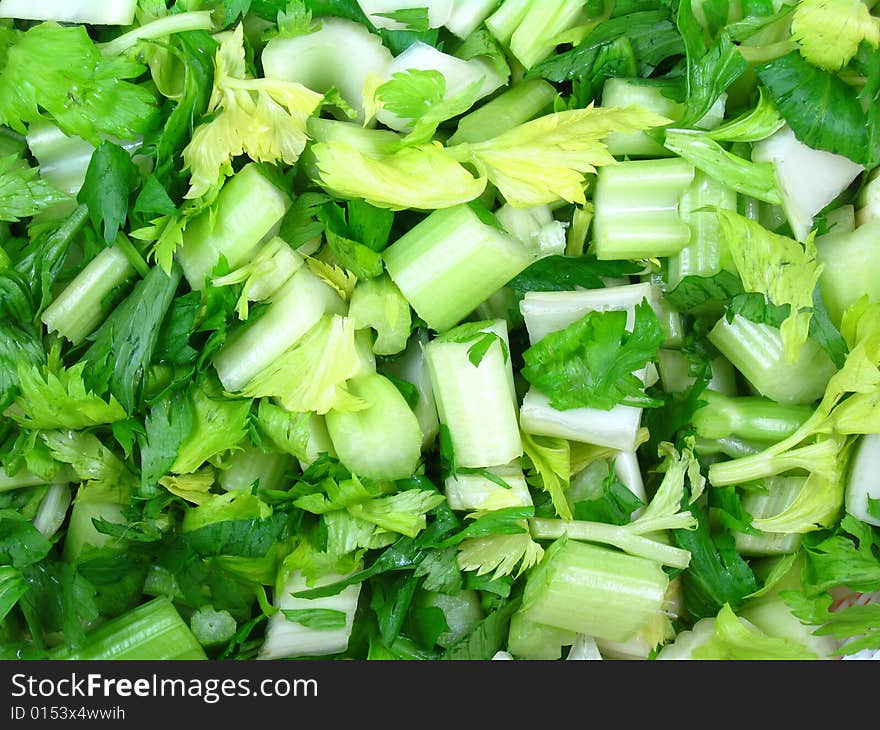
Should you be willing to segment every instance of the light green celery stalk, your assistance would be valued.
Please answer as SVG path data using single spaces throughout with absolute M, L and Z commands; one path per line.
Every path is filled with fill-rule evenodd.
M 691 234 L 689 242 L 681 249 L 668 257 L 666 278 L 669 288 L 673 289 L 687 276 L 710 277 L 725 269 L 731 270 L 735 268 L 728 249 L 720 233 L 720 224 L 714 208 L 735 210 L 737 205 L 737 194 L 733 189 L 697 170 L 692 183 L 681 198 L 680 215 L 690 228 Z
M 76 650 L 63 645 L 50 652 L 50 659 L 57 660 L 194 660 L 207 658 L 201 646 L 170 600 L 161 596 L 138 606 L 123 614 L 110 620 L 87 634 L 85 644 Z
M 526 11 L 510 36 L 509 45 L 510 51 L 526 69 L 547 58 L 556 48 L 558 36 L 578 24 L 584 14 L 585 0 L 535 0 L 527 5 Z
M 463 143 L 483 142 L 497 136 L 546 112 L 551 108 L 557 93 L 555 87 L 543 79 L 529 78 L 514 84 L 460 119 L 456 131 L 446 142 L 451 146 Z
M 845 311 L 865 294 L 872 301 L 880 301 L 880 219 L 867 221 L 850 232 L 840 232 L 832 231 L 815 239 L 815 243 L 818 263 L 822 268 L 819 280 L 823 302 L 833 323 L 839 326 Z
M 315 92 L 326 94 L 334 89 L 340 94 L 348 109 L 332 104 L 329 109 L 337 119 L 346 120 L 353 114 L 352 120 L 361 125 L 366 121 L 364 91 L 371 77 L 384 77 L 394 57 L 379 36 L 360 23 L 343 18 L 326 17 L 308 33 L 270 38 L 260 54 L 265 78 L 299 83 Z M 340 46 L 346 49 L 344 56 L 339 54 Z
M 364 403 L 364 407 L 354 412 L 329 410 L 325 417 L 328 432 L 340 462 L 355 474 L 369 479 L 382 480 L 395 480 L 408 478 L 414 474 L 420 458 L 423 435 L 417 418 L 396 386 L 384 376 L 375 372 L 363 372 L 349 380 L 346 387 L 349 392 Z
M 602 91 L 601 104 L 605 107 L 624 107 L 635 105 L 673 120 L 681 119 L 684 113 L 684 105 L 671 98 L 672 89 L 664 82 L 630 78 L 612 77 L 605 81 Z M 642 131 L 630 133 L 613 133 L 607 137 L 606 143 L 610 152 L 617 157 L 638 158 L 645 157 L 650 158 L 667 157 L 671 156 L 670 151 L 659 142 Z M 664 90 L 669 91 L 669 96 L 665 95 Z
M 741 498 L 742 507 L 753 519 L 752 524 L 785 513 L 805 487 L 807 477 L 803 476 L 780 477 L 776 476 L 764 480 L 764 490 L 747 491 Z M 801 534 L 795 531 L 775 532 L 765 532 L 759 530 L 758 534 L 751 534 L 738 531 L 733 531 L 736 547 L 741 555 L 748 557 L 793 554 L 801 544 Z
M 126 32 L 104 43 L 100 47 L 103 53 L 110 56 L 124 53 L 142 41 L 146 41 L 164 39 L 174 34 L 198 30 L 213 30 L 214 24 L 210 10 L 175 13 L 158 18 L 137 26 Z
M 405 299 L 396 285 L 387 275 L 359 281 L 352 292 L 349 307 L 349 315 L 358 329 L 371 328 L 377 333 L 372 348 L 374 354 L 383 356 L 395 355 L 405 350 L 411 330 L 411 310 L 409 302 Z
M 730 397 L 707 389 L 700 398 L 707 404 L 694 412 L 691 421 L 694 426 L 696 435 L 708 439 L 716 439 L 731 436 L 760 441 L 778 441 L 795 433 L 808 419 L 814 411 L 809 405 L 785 404 L 766 398 L 751 396 Z
M 113 300 L 110 295 L 134 276 L 135 271 L 124 252 L 117 246 L 104 249 L 84 267 L 70 283 L 59 293 L 42 313 L 41 318 L 48 332 L 57 332 L 75 345 L 81 344 L 102 322 L 112 308 Z
M 694 180 L 695 168 L 691 163 L 679 158 L 657 160 L 634 160 L 600 168 L 594 193 L 593 250 L 599 259 L 659 258 L 679 253 L 691 240 L 691 229 L 680 213 L 681 199 Z
M 653 618 L 662 613 L 669 580 L 659 564 L 654 561 L 575 541 L 562 537 L 554 542 L 546 551 L 541 563 L 528 574 L 523 600 L 522 610 L 532 622 L 614 641 L 625 641 L 634 635 Z
M 239 392 L 261 372 L 270 366 L 299 341 L 327 314 L 341 314 L 346 311 L 345 304 L 333 287 L 311 271 L 309 267 L 303 266 L 273 294 L 269 301 L 269 307 L 260 318 L 235 329 L 213 359 L 213 364 L 222 383 L 227 392 Z
M 473 206 L 461 205 L 433 212 L 391 245 L 383 254 L 388 274 L 420 317 L 434 330 L 441 332 L 454 326 L 476 309 L 480 304 L 528 266 L 533 258 L 528 248 L 501 229 L 496 219 L 480 205 Z
M 255 446 L 245 443 L 243 448 L 232 453 L 222 464 L 217 477 L 218 484 L 226 491 L 248 489 L 257 483 L 261 489 L 283 489 L 285 476 L 294 468 L 295 460 L 290 454 L 278 451 L 266 451 Z
M 183 233 L 183 240 L 175 255 L 191 288 L 201 291 L 205 286 L 206 278 L 210 277 L 222 256 L 232 270 L 241 266 L 257 251 L 262 241 L 282 218 L 291 202 L 289 196 L 265 176 L 256 164 L 248 164 L 222 186 L 214 206 L 188 222 Z
M 516 659 L 525 660 L 561 660 L 563 647 L 573 645 L 577 635 L 572 631 L 549 626 L 536 623 L 530 620 L 527 613 L 520 609 L 511 616 L 509 628 L 507 649 Z
M 448 429 L 457 466 L 472 468 L 492 467 L 509 463 L 522 455 L 523 449 L 517 416 L 517 407 L 505 320 L 464 325 L 432 341 L 424 348 L 440 421 Z

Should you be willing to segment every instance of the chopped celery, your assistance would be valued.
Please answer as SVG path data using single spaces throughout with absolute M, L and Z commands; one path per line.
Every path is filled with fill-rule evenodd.
M 377 480 L 390 480 L 405 479 L 413 474 L 421 456 L 422 433 L 417 418 L 396 386 L 384 376 L 375 372 L 365 372 L 350 379 L 346 387 L 351 394 L 365 403 L 365 408 L 351 412 L 344 412 L 331 409 L 325 416 L 327 430 L 339 459 L 353 472 L 359 476 Z
M 119 539 L 98 531 L 92 520 L 103 520 L 116 524 L 125 524 L 122 504 L 107 502 L 91 502 L 79 498 L 74 500 L 70 514 L 63 545 L 63 558 L 69 562 L 75 562 L 86 552 L 92 548 L 105 548 L 122 549 L 123 542 Z
M 69 137 L 57 126 L 48 120 L 32 124 L 28 131 L 27 140 L 28 146 L 39 164 L 41 176 L 62 192 L 75 196 L 82 187 L 91 158 L 95 150 L 94 145 L 79 137 Z
M 599 259 L 632 259 L 670 256 L 682 250 L 691 240 L 691 229 L 680 213 L 681 198 L 695 179 L 695 169 L 692 164 L 680 158 L 636 160 L 601 167 L 598 175 L 594 196 L 595 207 L 593 249 Z
M 549 205 L 526 208 L 516 208 L 507 203 L 495 212 L 497 219 L 507 231 L 533 250 L 533 255 L 537 258 L 553 255 L 564 255 L 566 248 L 566 225 L 555 219 Z
M 306 34 L 289 37 L 280 36 L 269 40 L 262 51 L 261 60 L 266 78 L 299 83 L 323 95 L 335 87 L 350 109 L 354 120 L 361 124 L 365 118 L 364 88 L 370 76 L 385 77 L 393 59 L 391 52 L 384 46 L 380 37 L 359 23 L 341 18 L 324 18 L 317 28 Z M 333 114 L 341 119 L 349 119 L 347 110 L 333 107 Z M 341 47 L 345 47 L 345 54 L 338 53 Z
M 460 511 L 491 510 L 517 506 L 528 506 L 532 504 L 532 500 L 522 467 L 517 464 L 510 464 L 485 470 L 491 474 L 463 472 L 448 475 L 444 483 L 444 490 L 449 508 Z M 497 480 L 503 481 L 506 486 L 499 484 Z
M 466 204 L 433 212 L 385 250 L 384 255 L 387 272 L 419 316 L 434 330 L 441 332 L 457 324 L 490 296 L 527 267 L 532 260 L 529 249 L 498 227 L 494 218 Z
M 497 320 L 472 333 L 465 340 L 437 338 L 427 344 L 425 351 L 440 422 L 448 428 L 457 466 L 473 468 L 490 467 L 507 464 L 523 454 L 516 409 L 516 402 L 506 323 L 502 320 Z M 472 347 L 488 336 L 495 338 L 477 365 L 471 359 Z
M 784 404 L 808 404 L 821 397 L 830 378 L 836 372 L 836 368 L 824 350 L 811 340 L 805 342 L 796 361 L 791 363 L 785 359 L 783 340 L 779 329 L 768 325 L 749 321 L 736 314 L 731 322 L 722 317 L 709 334 L 709 340 L 761 395 Z
M 424 10 L 424 21 L 428 28 L 439 28 L 447 22 L 452 11 L 453 0 L 424 0 L 420 3 L 413 0 L 356 0 L 359 7 L 375 27 L 390 30 L 406 30 L 411 26 L 406 20 L 406 12 L 415 9 Z M 394 17 L 399 12 L 404 13 L 401 19 Z
M 0 18 L 13 18 L 43 21 L 56 21 L 107 26 L 127 26 L 133 22 L 138 0 L 66 0 L 60 3 L 55 0 L 0 0 Z
M 455 133 L 448 140 L 449 145 L 483 142 L 498 136 L 517 126 L 545 113 L 551 106 L 556 96 L 556 89 L 543 79 L 531 78 L 521 81 L 496 96 L 489 101 L 460 119 Z
M 215 646 L 229 641 L 233 637 L 237 625 L 235 620 L 227 610 L 216 610 L 210 606 L 204 606 L 191 615 L 190 624 L 193 635 L 200 644 L 205 647 Z
M 241 450 L 233 452 L 224 462 L 219 470 L 217 481 L 220 486 L 227 491 L 249 489 L 257 483 L 260 489 L 283 489 L 285 477 L 295 462 L 290 454 L 273 451 L 264 451 L 254 446 L 246 445 Z
M 80 344 L 99 327 L 112 308 L 114 300 L 111 296 L 115 290 L 134 276 L 135 272 L 124 252 L 117 246 L 104 249 L 84 267 L 76 277 L 60 292 L 43 312 L 41 318 L 49 332 L 57 332 L 75 345 Z
M 423 591 L 415 597 L 413 603 L 419 608 L 434 608 L 442 611 L 448 629 L 439 635 L 436 640 L 437 645 L 444 647 L 451 646 L 472 632 L 485 616 L 479 593 L 474 590 L 462 590 L 456 593 L 449 594 L 436 591 Z
M 576 635 L 573 631 L 540 624 L 531 620 L 526 612 L 520 609 L 511 616 L 508 638 L 508 650 L 516 659 L 525 660 L 556 660 L 562 657 L 562 649 L 575 643 Z
M 52 484 L 47 490 L 33 521 L 34 526 L 46 537 L 51 540 L 65 521 L 72 498 L 70 486 L 66 484 Z
M 669 579 L 657 562 L 604 548 L 561 538 L 548 548 L 540 565 L 528 574 L 522 608 L 530 620 L 541 624 L 614 641 L 625 641 L 634 635 L 653 618 L 662 613 Z
M 510 51 L 527 70 L 549 56 L 554 50 L 558 42 L 557 37 L 580 22 L 583 17 L 585 0 L 534 0 L 528 4 L 525 12 L 510 36 L 509 45 Z
M 473 33 L 497 8 L 502 0 L 452 0 L 452 9 L 444 24 L 449 31 L 460 38 L 465 39 Z
M 411 310 L 409 304 L 395 284 L 387 275 L 371 279 L 358 281 L 352 293 L 348 312 L 358 329 L 371 328 L 376 331 L 376 338 L 372 345 L 372 351 L 377 355 L 385 356 L 398 354 L 405 349 L 411 330 Z
M 63 646 L 51 651 L 50 658 L 56 660 L 190 660 L 207 659 L 203 649 L 170 600 L 160 597 L 140 605 L 100 626 L 87 634 L 85 645 L 76 650 Z
M 299 571 L 295 571 L 287 579 L 275 599 L 276 607 L 280 610 L 270 617 L 264 642 L 258 658 L 264 660 L 322 656 L 334 654 L 344 651 L 348 645 L 362 584 L 356 583 L 345 588 L 337 594 L 329 597 L 308 599 L 294 596 L 298 592 L 335 582 L 345 577 L 334 573 L 325 573 L 311 584 Z M 308 625 L 308 615 L 315 616 L 315 611 L 341 618 L 342 625 L 335 628 L 312 627 Z M 300 617 L 302 622 L 295 620 Z
M 880 301 L 880 219 L 869 221 L 850 232 L 831 232 L 815 239 L 817 258 L 823 268 L 820 278 L 822 298 L 831 320 L 838 327 L 846 309 L 866 294 L 871 301 Z
M 813 409 L 807 405 L 787 404 L 756 396 L 730 397 L 708 389 L 701 397 L 707 404 L 694 413 L 692 420 L 697 435 L 709 439 L 716 439 L 732 436 L 748 440 L 763 441 L 779 441 L 795 433 L 813 413 Z
M 290 204 L 289 196 L 261 173 L 258 164 L 249 163 L 223 185 L 216 202 L 216 209 L 203 212 L 188 224 L 183 235 L 183 242 L 176 252 L 176 257 L 191 288 L 195 290 L 204 290 L 205 283 L 222 257 L 232 270 L 245 263 L 256 251 L 263 240 L 281 220 Z
M 653 82 L 649 80 L 612 77 L 605 81 L 602 91 L 602 107 L 626 107 L 632 105 L 638 106 L 673 120 L 681 118 L 684 114 L 684 105 L 672 99 L 673 90 L 668 84 Z M 654 158 L 671 156 L 671 152 L 658 142 L 644 132 L 624 133 L 616 132 L 609 135 L 606 140 L 609 152 L 618 157 L 649 157 Z
M 304 265 L 271 297 L 268 310 L 258 319 L 235 330 L 212 361 L 224 388 L 229 392 L 240 391 L 255 377 L 299 341 L 327 313 L 342 314 L 345 310 L 344 303 L 335 289 Z

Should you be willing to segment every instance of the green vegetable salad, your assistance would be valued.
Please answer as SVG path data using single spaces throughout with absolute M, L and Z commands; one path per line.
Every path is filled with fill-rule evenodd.
M 242 0 L 0 0 L 0 657 L 27 659 L 832 659 L 880 656 L 880 3 L 874 0 Z

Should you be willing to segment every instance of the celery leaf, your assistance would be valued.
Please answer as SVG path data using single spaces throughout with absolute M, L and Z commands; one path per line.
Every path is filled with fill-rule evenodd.
M 131 195 L 140 186 L 140 176 L 137 166 L 132 162 L 130 154 L 123 148 L 109 141 L 104 141 L 96 149 L 92 155 L 86 174 L 85 180 L 78 194 L 78 202 L 88 205 L 90 217 L 95 228 L 102 231 L 104 241 L 108 246 L 113 244 L 119 231 L 126 223 Z
M 847 64 L 857 52 L 860 44 L 865 40 L 875 51 L 880 45 L 880 19 L 872 16 L 867 6 L 860 0 L 801 0 L 794 9 L 791 25 L 792 38 L 798 43 L 801 55 L 812 64 L 826 70 L 837 71 Z

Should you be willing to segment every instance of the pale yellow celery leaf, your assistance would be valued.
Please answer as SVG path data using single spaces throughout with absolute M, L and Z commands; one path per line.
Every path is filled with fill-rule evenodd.
M 383 104 L 377 92 L 380 86 L 386 82 L 386 79 L 374 72 L 369 72 L 364 80 L 362 95 L 363 101 L 364 128 L 368 128 L 376 116 L 383 107 Z
M 654 531 L 658 529 L 690 529 L 696 526 L 696 520 L 690 512 L 681 510 L 681 503 L 685 493 L 686 477 L 690 482 L 692 487 L 689 502 L 693 503 L 701 494 L 706 480 L 699 472 L 699 466 L 693 453 L 691 443 L 680 452 L 671 444 L 663 441 L 658 448 L 658 452 L 664 459 L 659 469 L 665 473 L 653 498 L 636 520 L 628 524 L 625 528 L 636 534 Z
M 337 265 L 334 265 L 313 257 L 307 257 L 307 265 L 311 272 L 334 289 L 344 301 L 348 301 L 358 280 L 356 276 L 351 272 Z
M 780 636 L 770 636 L 759 629 L 753 624 L 735 615 L 729 604 L 725 604 L 719 612 L 712 624 L 713 632 L 709 639 L 695 647 L 692 653 L 692 658 L 698 660 L 799 660 L 818 659 L 817 655 L 799 642 Z
M 811 236 L 803 245 L 793 239 L 773 233 L 754 221 L 729 210 L 719 209 L 718 213 L 722 236 L 727 244 L 745 290 L 762 294 L 775 305 L 790 305 L 790 314 L 780 327 L 786 359 L 792 362 L 797 360 L 802 346 L 808 338 L 814 291 L 824 266 L 818 263 L 815 247 Z
M 464 540 L 459 546 L 457 561 L 459 568 L 464 571 L 476 571 L 477 576 L 492 573 L 494 579 L 515 573 L 514 578 L 518 577 L 531 567 L 541 561 L 544 553 L 543 547 L 532 539 L 528 531 L 520 534 L 496 535 Z
M 880 43 L 880 20 L 872 16 L 868 8 L 862 0 L 801 0 L 794 9 L 791 26 L 791 36 L 799 45 L 801 55 L 811 64 L 830 71 L 838 71 L 855 56 L 862 41 L 876 49 Z
M 574 517 L 565 493 L 569 486 L 571 474 L 571 451 L 570 443 L 567 439 L 529 434 L 523 431 L 521 435 L 524 451 L 533 465 L 527 478 L 529 483 L 540 487 L 550 495 L 554 509 L 560 518 L 569 520 Z
M 258 374 L 243 390 L 245 397 L 272 397 L 289 412 L 314 412 L 322 416 L 332 409 L 349 412 L 363 409 L 367 404 L 344 389 L 345 383 L 362 369 L 355 342 L 355 329 L 350 318 L 333 315 L 324 317 L 291 349 Z
M 511 206 L 523 208 L 548 204 L 563 200 L 581 205 L 586 205 L 584 190 L 587 175 L 595 172 L 597 167 L 616 163 L 603 141 L 611 132 L 636 132 L 672 123 L 664 117 L 635 107 L 619 108 L 615 107 L 599 108 L 592 106 L 582 109 L 573 109 L 547 115 L 518 126 L 492 139 L 480 143 L 460 145 L 449 149 L 458 159 L 470 161 L 485 173 Z
M 318 172 L 318 183 L 338 196 L 345 198 L 360 198 L 377 207 L 395 210 L 412 209 L 435 210 L 469 202 L 480 196 L 485 189 L 486 179 L 482 176 L 475 178 L 438 143 L 433 143 L 403 148 L 392 154 L 378 159 L 365 154 L 352 145 L 342 142 L 314 144 L 311 149 L 316 161 Z
M 207 468 L 191 474 L 179 475 L 166 475 L 159 480 L 159 484 L 173 494 L 191 503 L 198 505 L 204 504 L 210 500 L 212 496 L 210 489 L 215 482 L 213 469 Z
M 258 162 L 295 164 L 308 140 L 306 128 L 308 118 L 317 110 L 324 96 L 298 83 L 261 78 L 257 79 L 248 78 L 244 58 L 242 30 L 240 24 L 233 34 L 222 43 L 216 54 L 214 84 L 207 112 L 214 115 L 210 121 L 198 126 L 183 153 L 184 167 L 191 175 L 190 189 L 184 197 L 191 199 L 202 197 L 218 186 L 224 177 L 231 173 L 233 158 L 244 155 Z
M 833 478 L 829 478 L 816 472 L 811 472 L 794 501 L 782 512 L 774 516 L 752 520 L 752 526 L 760 531 L 770 533 L 804 533 L 835 525 L 844 504 L 845 485 L 842 476 L 843 470 L 839 468 Z M 844 439 L 837 437 L 829 437 L 843 450 Z

